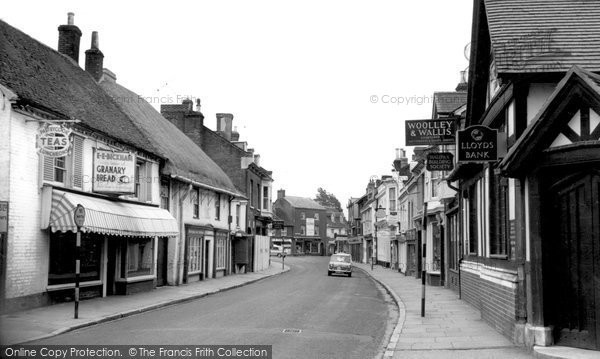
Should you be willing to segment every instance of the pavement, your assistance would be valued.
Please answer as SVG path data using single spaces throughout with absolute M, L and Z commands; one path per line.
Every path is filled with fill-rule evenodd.
M 406 276 L 394 270 L 375 265 L 372 271 L 369 264 L 354 263 L 354 266 L 368 274 L 385 287 L 398 304 L 399 310 L 398 321 L 387 346 L 380 355 L 383 359 L 440 358 L 489 358 L 500 359 L 504 358 L 573 359 L 600 359 L 600 352 L 561 346 L 534 346 L 531 350 L 514 344 L 482 320 L 479 310 L 459 298 L 455 292 L 447 288 L 426 286 L 425 317 L 421 317 L 421 280 Z
M 381 266 L 375 266 L 372 271 L 369 264 L 354 263 L 355 267 L 370 275 L 384 287 L 398 304 L 399 316 L 387 345 L 378 356 L 383 359 L 440 358 L 506 358 L 517 359 L 534 358 L 600 358 L 600 352 L 558 346 L 548 347 L 535 347 L 531 350 L 517 346 L 482 320 L 480 312 L 468 303 L 459 299 L 456 293 L 443 287 L 426 286 L 426 316 L 421 318 L 421 281 Z M 291 270 L 287 265 L 284 269 L 275 261 L 268 270 L 256 273 L 238 274 L 184 285 L 160 287 L 152 291 L 125 296 L 114 296 L 85 300 L 80 303 L 79 319 L 73 319 L 73 303 L 65 303 L 6 314 L 0 316 L 0 345 L 14 345 L 50 337 L 73 330 L 188 301 L 255 282 Z
M 78 319 L 74 319 L 74 302 L 64 303 L 0 315 L 0 345 L 14 345 L 50 337 L 77 329 L 117 319 L 167 306 L 192 300 L 212 294 L 246 285 L 291 270 L 287 265 L 284 269 L 278 262 L 273 262 L 267 270 L 242 274 L 235 274 L 220 278 L 191 283 L 184 285 L 159 287 L 152 291 L 124 296 L 112 296 L 84 300 L 80 302 Z

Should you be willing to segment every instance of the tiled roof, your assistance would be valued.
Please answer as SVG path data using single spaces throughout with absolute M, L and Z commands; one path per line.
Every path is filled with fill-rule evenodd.
M 17 29 L 0 20 L 0 83 L 17 94 L 21 103 L 28 104 L 57 113 L 68 118 L 81 120 L 81 124 L 103 133 L 115 139 L 155 154 L 160 154 L 147 140 L 143 134 L 119 108 L 115 102 L 101 89 L 91 75 L 86 72 L 71 59 L 34 39 Z
M 224 172 L 211 158 L 187 136 L 179 130 L 176 126 L 166 119 L 147 102 L 135 93 L 118 84 L 115 80 L 105 75 L 99 85 L 117 102 L 119 106 L 145 135 L 160 151 L 167 160 L 162 172 L 171 175 L 178 175 L 203 184 L 233 193 L 238 193 L 229 177 Z
M 600 71 L 600 1 L 594 0 L 485 0 L 485 4 L 489 28 L 498 73 L 547 72 L 567 72 L 574 64 L 591 71 Z
M 434 101 L 436 108 L 438 114 L 448 114 L 454 111 L 464 105 L 467 101 L 467 92 L 465 91 L 458 92 L 434 92 Z
M 292 206 L 292 207 L 299 208 L 308 209 L 325 210 L 325 208 L 317 203 L 317 202 L 309 198 L 290 196 L 285 196 L 284 199 L 288 201 Z

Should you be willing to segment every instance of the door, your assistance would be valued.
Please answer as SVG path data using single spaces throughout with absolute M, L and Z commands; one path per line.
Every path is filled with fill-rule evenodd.
M 545 268 L 550 275 L 543 278 L 550 290 L 546 291 L 545 298 L 546 315 L 555 329 L 556 344 L 589 349 L 600 349 L 600 314 L 600 230 L 600 177 L 596 172 L 574 176 L 560 181 L 552 187 L 549 193 L 551 204 L 547 209 L 548 218 L 553 220 L 548 223 L 549 255 Z
M 157 260 L 157 286 L 163 286 L 167 284 L 167 255 L 168 241 L 168 237 L 158 237 Z
M 117 251 L 121 241 L 108 239 L 107 242 L 107 262 L 106 293 L 108 295 L 112 295 L 116 294 L 115 281 L 117 265 Z

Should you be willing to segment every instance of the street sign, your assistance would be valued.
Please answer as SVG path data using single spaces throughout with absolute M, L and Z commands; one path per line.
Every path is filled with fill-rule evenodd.
M 84 225 L 85 219 L 85 209 L 82 205 L 78 204 L 74 211 L 74 221 L 77 227 L 81 227 Z
M 433 145 L 452 144 L 455 142 L 455 121 L 452 117 L 451 119 L 436 119 L 414 120 L 405 120 L 405 141 L 407 146 Z
M 453 154 L 448 152 L 435 152 L 433 153 L 428 153 L 426 159 L 426 169 L 429 171 L 452 171 L 454 167 Z
M 498 147 L 497 130 L 481 125 L 475 125 L 469 127 L 462 131 L 458 131 L 457 140 L 457 154 L 459 162 L 492 162 L 497 160 Z

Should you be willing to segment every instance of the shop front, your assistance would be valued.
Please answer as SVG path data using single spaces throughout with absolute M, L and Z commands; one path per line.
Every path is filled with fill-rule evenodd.
M 85 221 L 81 229 L 80 269 L 81 293 L 82 298 L 120 294 L 130 294 L 155 288 L 163 270 L 163 264 L 158 264 L 159 244 L 178 234 L 176 221 L 167 211 L 157 207 L 116 200 L 108 197 L 54 189 L 50 187 L 43 187 L 42 229 L 47 230 L 49 242 L 49 264 L 47 290 L 53 303 L 72 299 L 75 279 L 76 235 L 77 229 L 73 217 L 73 211 L 78 204 L 85 208 Z

